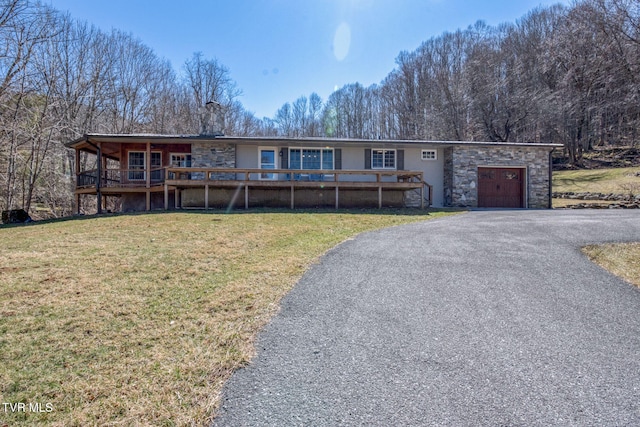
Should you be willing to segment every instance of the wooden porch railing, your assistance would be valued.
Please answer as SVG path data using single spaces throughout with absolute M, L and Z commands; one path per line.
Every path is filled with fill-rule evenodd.
M 298 169 L 266 169 L 244 168 L 178 168 L 168 167 L 164 178 L 168 181 L 232 181 L 250 182 L 254 181 L 267 182 L 346 182 L 354 183 L 361 182 L 385 182 L 418 183 L 423 182 L 423 172 L 419 171 L 375 170 L 320 170 Z M 357 179 L 343 179 L 347 177 L 355 178 Z
M 422 182 L 423 173 L 418 171 L 353 170 L 312 170 L 270 169 L 211 168 L 179 168 L 165 167 L 151 170 L 151 183 L 156 184 L 163 184 L 165 180 L 172 181 L 248 181 L 271 182 L 275 181 L 298 182 L 411 182 Z M 101 174 L 100 187 L 146 187 L 146 169 L 103 169 Z M 77 187 L 88 187 L 95 186 L 98 181 L 98 169 L 80 172 L 77 176 Z
M 100 187 L 105 188 L 115 188 L 146 187 L 146 175 L 147 171 L 144 169 L 102 169 L 100 176 Z M 98 183 L 98 169 L 84 171 L 77 175 L 77 188 L 95 187 Z M 150 180 L 152 185 L 160 185 L 164 183 L 165 171 L 166 168 L 156 168 L 151 170 L 151 175 Z
M 374 189 L 378 191 L 378 207 L 382 206 L 382 189 L 411 190 L 420 190 L 421 207 L 424 207 L 426 187 L 428 196 L 427 201 L 430 206 L 432 198 L 432 187 L 424 181 L 422 171 L 370 170 L 327 170 L 273 169 L 235 168 L 176 168 L 170 167 L 166 169 L 165 181 L 165 206 L 168 206 L 168 192 L 169 188 L 205 187 L 205 207 L 208 207 L 208 188 L 213 187 L 229 187 L 244 188 L 245 208 L 249 206 L 249 187 L 278 187 L 290 188 L 291 193 L 291 208 L 295 207 L 294 194 L 296 189 L 307 188 L 314 188 L 335 189 L 335 207 L 339 207 L 339 189 Z
M 245 196 L 245 206 L 248 206 L 248 193 L 250 187 L 274 188 L 278 187 L 291 188 L 291 206 L 294 207 L 294 193 L 296 189 L 311 188 L 335 189 L 337 208 L 340 189 L 366 189 L 378 191 L 379 206 L 381 206 L 383 189 L 408 190 L 420 191 L 421 203 L 424 207 L 425 198 L 430 205 L 432 198 L 432 186 L 425 182 L 422 171 L 375 170 L 327 170 L 232 168 L 204 168 L 192 167 L 188 168 L 167 167 L 152 169 L 147 183 L 147 169 L 103 169 L 98 178 L 98 170 L 83 171 L 77 175 L 77 189 L 106 189 L 140 189 L 148 192 L 147 184 L 154 189 L 164 185 L 165 199 L 165 206 L 167 206 L 169 189 L 177 191 L 182 188 L 197 187 L 204 187 L 206 200 L 208 196 L 208 188 L 229 187 L 244 188 Z

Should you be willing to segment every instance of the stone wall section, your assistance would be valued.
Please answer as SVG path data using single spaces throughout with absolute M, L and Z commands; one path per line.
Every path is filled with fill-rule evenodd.
M 192 167 L 197 168 L 236 168 L 236 150 L 234 144 L 221 143 L 213 145 L 209 142 L 195 142 L 191 144 Z M 227 180 L 231 179 L 235 179 L 235 174 L 224 174 L 211 174 L 211 179 Z
M 444 171 L 443 188 L 444 193 L 443 198 L 443 206 L 453 206 L 453 199 L 452 201 L 453 194 L 453 147 L 448 147 L 443 150 Z
M 451 194 L 449 206 L 458 207 L 477 207 L 478 201 L 477 181 L 478 177 L 478 167 L 522 167 L 526 169 L 527 184 L 526 193 L 529 208 L 550 208 L 549 187 L 549 148 L 518 146 L 514 147 L 504 146 L 474 146 L 472 147 L 453 147 L 450 162 L 445 157 L 445 204 L 448 200 L 446 194 L 448 189 Z M 450 172 L 452 176 L 449 184 L 447 176 Z
M 413 208 L 420 208 L 422 204 L 421 198 L 421 194 L 420 189 L 414 189 L 412 190 L 408 190 L 404 192 L 403 203 L 404 207 Z M 427 197 L 426 190 L 425 188 L 425 197 Z M 425 206 L 427 206 L 427 202 L 425 200 Z

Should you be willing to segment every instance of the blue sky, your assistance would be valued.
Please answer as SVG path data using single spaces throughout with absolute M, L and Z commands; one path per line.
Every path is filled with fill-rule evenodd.
M 157 55 L 170 60 L 175 70 L 180 74 L 184 63 L 195 52 L 201 51 L 206 58 L 216 58 L 230 69 L 230 74 L 244 93 L 240 100 L 246 109 L 255 113 L 257 117 L 273 117 L 279 106 L 315 91 L 325 100 L 335 88 L 358 81 L 366 86 L 380 82 L 395 66 L 395 59 L 401 50 L 415 50 L 421 42 L 447 31 L 454 31 L 482 20 L 491 25 L 515 21 L 537 6 L 559 3 L 569 4 L 569 0 L 555 1 L 533 0 L 303 0 L 184 0 L 180 1 L 150 0 L 45 0 L 55 9 L 69 12 L 73 18 L 87 21 L 107 31 L 116 28 L 131 33 L 155 51 Z

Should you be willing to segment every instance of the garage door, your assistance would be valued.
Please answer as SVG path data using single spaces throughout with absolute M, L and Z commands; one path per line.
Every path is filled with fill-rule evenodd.
M 520 208 L 524 207 L 524 169 L 516 168 L 478 168 L 478 207 L 492 207 L 515 208 Z

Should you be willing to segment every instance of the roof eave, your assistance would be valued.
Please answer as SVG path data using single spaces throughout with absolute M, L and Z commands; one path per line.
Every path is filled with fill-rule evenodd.
M 268 142 L 296 142 L 302 144 L 308 143 L 321 144 L 356 144 L 377 145 L 381 144 L 398 145 L 418 145 L 463 146 L 488 146 L 505 147 L 510 146 L 560 148 L 563 144 L 543 143 L 522 143 L 475 141 L 441 141 L 419 140 L 367 139 L 341 138 L 311 137 L 278 137 L 274 136 L 260 137 L 248 137 L 216 135 L 192 135 L 186 134 L 180 135 L 144 134 L 87 134 L 63 145 L 74 148 L 82 144 L 94 142 L 126 142 L 138 140 L 145 140 L 157 143 L 187 143 L 195 141 L 218 141 L 255 143 Z

